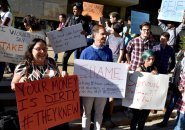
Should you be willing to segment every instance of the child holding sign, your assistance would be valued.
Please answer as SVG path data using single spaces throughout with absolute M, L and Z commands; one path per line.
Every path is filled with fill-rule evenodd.
M 133 117 L 132 118 L 130 128 L 131 126 L 130 130 L 136 130 L 136 126 L 138 125 L 138 130 L 143 130 L 144 128 L 145 123 L 148 116 L 150 112 L 150 110 L 138 109 L 132 109 L 133 113 Z M 144 64 L 142 64 L 138 69 L 137 67 L 136 71 L 145 72 L 150 72 L 154 74 L 157 74 L 157 69 L 153 64 L 155 59 L 154 54 L 155 53 L 151 50 L 148 50 L 144 51 L 144 52 L 142 56 L 142 58 L 144 62 Z

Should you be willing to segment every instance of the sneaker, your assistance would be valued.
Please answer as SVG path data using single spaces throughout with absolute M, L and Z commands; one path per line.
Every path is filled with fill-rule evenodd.
M 160 123 L 158 123 L 157 126 L 162 128 L 167 126 L 168 125 L 162 122 Z

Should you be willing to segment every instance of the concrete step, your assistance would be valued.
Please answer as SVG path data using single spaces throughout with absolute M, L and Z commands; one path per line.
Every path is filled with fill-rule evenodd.
M 11 82 L 12 78 L 6 75 L 5 75 L 2 81 L 0 81 L 0 102 L 2 107 L 15 107 L 16 105 L 16 98 L 15 93 L 12 89 L 11 91 Z

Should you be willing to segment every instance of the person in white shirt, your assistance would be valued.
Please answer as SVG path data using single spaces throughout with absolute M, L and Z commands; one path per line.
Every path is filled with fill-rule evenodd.
M 9 9 L 9 4 L 7 0 L 0 0 L 0 12 L 1 10 L 0 17 L 1 15 L 0 25 L 9 26 L 11 26 L 13 17 L 12 14 Z
M 8 1 L 6 0 L 0 0 L 0 25 L 7 26 L 11 26 L 13 17 L 11 11 L 10 13 L 9 6 L 10 8 Z M 6 63 L 4 62 L 0 62 L 0 71 L 1 69 L 0 74 L 0 81 L 2 80 L 4 72 L 6 65 Z M 13 70 L 14 72 L 15 66 L 15 65 L 10 63 L 9 66 L 12 72 Z

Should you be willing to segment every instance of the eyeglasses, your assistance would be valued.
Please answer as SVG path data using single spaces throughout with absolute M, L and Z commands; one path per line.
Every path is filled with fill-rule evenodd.
M 32 48 L 35 50 L 40 52 L 41 50 L 45 52 L 49 49 L 47 48 Z

